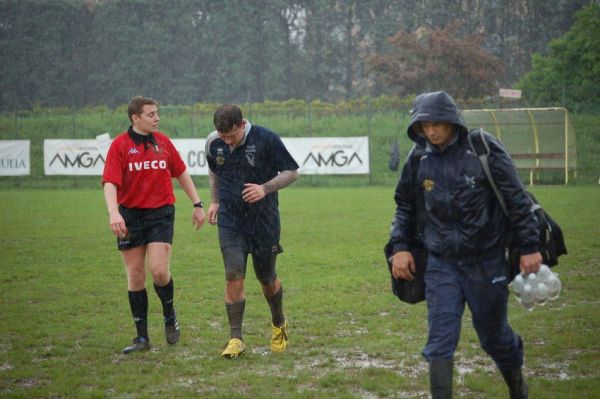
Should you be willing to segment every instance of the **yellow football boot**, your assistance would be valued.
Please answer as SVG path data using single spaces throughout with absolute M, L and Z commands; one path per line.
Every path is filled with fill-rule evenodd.
M 271 352 L 281 352 L 285 351 L 287 344 L 288 340 L 287 329 L 287 321 L 284 321 L 284 324 L 280 327 L 274 326 L 273 324 L 271 325 L 272 329 L 271 348 Z
M 243 341 L 237 338 L 231 338 L 226 345 L 222 353 L 223 358 L 231 359 L 236 358 L 244 353 L 245 349 L 245 345 L 244 345 Z

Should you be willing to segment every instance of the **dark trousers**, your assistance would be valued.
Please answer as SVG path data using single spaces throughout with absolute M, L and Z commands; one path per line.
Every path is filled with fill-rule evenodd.
M 459 340 L 463 313 L 466 303 L 470 308 L 473 318 L 473 325 L 478 335 L 481 346 L 492 358 L 501 372 L 523 366 L 523 347 L 521 338 L 509 326 L 507 317 L 508 285 L 508 276 L 506 264 L 501 252 L 497 253 L 478 259 L 465 260 L 445 259 L 430 255 L 428 261 L 428 267 L 425 275 L 429 333 L 427 343 L 422 354 L 427 360 L 452 358 Z

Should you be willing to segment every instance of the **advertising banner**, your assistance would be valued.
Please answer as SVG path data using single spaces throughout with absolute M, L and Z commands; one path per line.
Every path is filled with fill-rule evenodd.
M 0 140 L 0 176 L 13 176 L 30 175 L 30 140 Z
M 179 153 L 187 167 L 187 169 L 190 175 L 208 175 L 208 165 L 206 160 L 205 147 L 206 139 L 172 139 L 173 144 Z
M 282 138 L 283 143 L 300 167 L 300 173 L 305 174 L 369 174 L 369 158 L 368 137 L 359 137 L 297 138 Z M 205 151 L 205 139 L 171 139 L 186 164 L 191 175 L 208 175 L 208 170 Z
M 110 140 L 74 140 L 46 139 L 44 142 L 44 170 L 46 175 L 101 175 L 104 168 L 106 153 L 110 144 Z
M 300 174 L 369 174 L 369 149 L 368 136 L 355 137 L 288 138 L 282 138 L 285 145 L 300 167 Z M 106 156 L 111 140 L 106 136 L 102 135 L 96 140 L 44 140 L 44 155 L 45 175 L 101 175 L 103 170 Z M 205 151 L 205 139 L 172 139 L 173 144 L 180 154 L 191 175 L 208 175 L 208 170 Z
M 284 138 L 282 139 L 287 149 L 299 165 L 301 174 L 309 175 L 328 174 L 369 174 L 369 141 L 367 136 L 361 136 L 359 137 L 332 137 L 310 138 Z

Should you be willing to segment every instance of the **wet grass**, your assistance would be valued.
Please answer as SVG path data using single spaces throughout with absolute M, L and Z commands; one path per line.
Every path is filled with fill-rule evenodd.
M 228 332 L 222 296 L 224 275 L 214 226 L 207 226 L 195 233 L 190 224 L 191 209 L 180 191 L 172 266 L 176 290 L 176 304 L 183 333 L 181 342 L 173 347 L 165 344 L 158 298 L 149 288 L 152 351 L 129 357 L 119 352 L 133 338 L 134 330 L 129 312 L 124 269 L 107 226 L 107 218 L 100 190 L 3 190 L 0 194 L 0 223 L 2 227 L 0 293 L 0 397 L 191 397 L 214 398 L 258 397 L 337 398 L 387 398 L 428 397 L 427 366 L 419 355 L 427 334 L 425 304 L 411 306 L 400 303 L 391 295 L 382 253 L 394 207 L 392 186 L 368 188 L 324 188 L 292 187 L 280 192 L 284 251 L 278 262 L 278 272 L 284 283 L 284 308 L 290 324 L 290 347 L 284 355 L 269 352 L 269 311 L 250 269 L 244 331 L 248 353 L 233 362 L 220 359 L 219 352 Z M 526 347 L 526 372 L 532 397 L 547 398 L 600 397 L 600 350 L 597 342 L 600 269 L 600 189 L 596 186 L 535 188 L 534 193 L 564 229 L 570 253 L 557 269 L 565 287 L 560 299 L 530 312 L 523 310 L 511 298 L 510 317 L 513 327 L 523 336 Z M 506 388 L 492 361 L 480 350 L 467 310 L 456 360 L 454 393 L 458 397 L 485 398 L 507 397 Z M 208 197 L 207 189 L 201 189 L 201 197 Z

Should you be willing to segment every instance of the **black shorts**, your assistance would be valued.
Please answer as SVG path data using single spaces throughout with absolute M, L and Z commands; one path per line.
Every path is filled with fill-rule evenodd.
M 125 250 L 155 242 L 162 242 L 172 244 L 174 232 L 174 227 L 175 207 L 172 205 L 166 205 L 162 207 L 153 209 L 145 209 L 129 208 L 119 205 L 119 211 L 125 221 L 126 228 L 128 229 L 128 235 L 123 238 L 117 237 L 117 245 L 119 250 Z
M 277 255 L 283 251 L 282 247 L 276 242 L 268 244 L 262 242 L 258 243 L 251 237 L 240 233 L 233 229 L 223 227 L 219 227 L 219 241 L 225 268 L 226 280 L 229 281 L 245 278 L 248 254 L 252 254 L 252 260 L 256 278 L 264 285 L 269 285 L 273 283 L 277 277 L 275 268 Z

